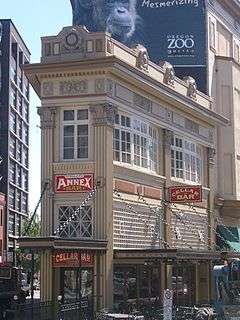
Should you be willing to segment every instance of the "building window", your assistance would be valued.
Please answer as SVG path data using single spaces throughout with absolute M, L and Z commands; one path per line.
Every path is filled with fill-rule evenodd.
M 135 118 L 131 118 L 127 116 L 123 115 L 116 115 L 115 120 L 114 139 L 114 143 L 113 147 L 114 151 L 114 160 L 119 162 L 126 163 L 136 166 L 141 167 L 148 169 L 152 171 L 156 171 L 157 157 L 157 129 L 145 122 L 140 119 Z
M 21 207 L 21 211 L 23 214 L 27 214 L 28 210 L 27 194 L 23 192 L 22 191 L 22 196 Z
M 8 198 L 9 207 L 12 209 L 15 209 L 15 189 L 13 187 L 9 187 L 9 191 Z
M 23 99 L 22 107 L 23 106 L 22 116 L 25 121 L 28 122 L 29 116 L 29 111 L 28 113 L 29 107 L 29 106 L 27 102 L 26 103 L 25 99 Z
M 15 228 L 15 224 L 14 219 L 15 218 L 13 213 L 9 213 L 8 220 L 8 229 L 9 235 L 14 235 Z
M 69 160 L 74 159 L 87 159 L 89 155 L 89 129 L 88 118 L 89 118 L 87 108 L 82 110 L 65 110 L 63 113 L 63 123 L 64 121 L 63 130 L 63 159 Z
M 197 183 L 201 183 L 202 165 L 202 155 L 201 148 L 195 143 L 179 137 L 175 136 L 172 138 L 171 155 L 171 173 L 172 177 L 180 179 L 184 181 L 188 181 Z
M 24 122 L 22 125 L 22 134 L 23 132 L 22 137 L 23 141 L 27 146 L 28 144 L 28 128 L 26 124 Z
M 28 150 L 27 148 L 23 146 L 22 151 L 22 164 L 26 167 L 28 167 Z
M 17 122 L 16 118 L 16 114 L 11 108 L 9 118 L 9 127 L 12 132 L 16 133 L 16 122 Z
M 16 210 L 20 212 L 21 212 L 21 193 L 17 188 L 16 190 Z
M 85 206 L 80 210 L 79 211 L 77 206 L 60 206 L 58 214 L 59 218 L 59 222 L 60 228 L 62 225 L 62 229 L 60 232 L 60 237 L 65 238 L 92 238 L 93 236 L 92 208 L 89 206 Z M 67 226 L 64 226 L 64 222 L 69 221 L 70 218 L 71 222 L 67 222 Z M 78 211 L 77 216 L 75 216 L 75 213 L 77 209 Z
M 16 153 L 16 160 L 21 163 L 22 157 L 22 146 L 20 142 L 18 140 L 17 144 Z
M 11 134 L 10 139 L 9 147 L 10 157 L 11 155 L 14 159 L 16 155 L 16 153 L 15 155 L 16 149 L 16 140 Z

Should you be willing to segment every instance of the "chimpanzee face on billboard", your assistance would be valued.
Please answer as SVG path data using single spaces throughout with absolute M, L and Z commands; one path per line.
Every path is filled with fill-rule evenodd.
M 71 0 L 73 11 L 73 25 L 85 25 L 89 31 L 106 31 L 112 34 L 116 38 L 120 41 L 125 42 L 129 41 L 133 36 L 136 30 L 137 23 L 139 23 L 139 18 L 136 12 L 136 0 Z

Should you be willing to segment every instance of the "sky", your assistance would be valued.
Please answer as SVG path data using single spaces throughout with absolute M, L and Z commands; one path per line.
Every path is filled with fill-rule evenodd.
M 25 42 L 31 53 L 31 62 L 35 63 L 40 62 L 41 48 L 41 43 L 40 38 L 43 36 L 49 36 L 58 34 L 64 26 L 68 26 L 72 24 L 72 12 L 70 2 L 70 0 L 9 0 L 5 1 L 1 1 L 0 10 L 0 18 L 5 19 L 12 19 L 12 20 Z M 41 159 L 39 117 L 37 114 L 37 106 L 41 105 L 40 101 L 34 91 L 31 89 L 30 102 L 30 149 L 29 160 L 30 164 L 29 179 L 29 210 L 31 213 L 34 209 L 40 196 L 41 183 L 40 172 L 40 164 Z

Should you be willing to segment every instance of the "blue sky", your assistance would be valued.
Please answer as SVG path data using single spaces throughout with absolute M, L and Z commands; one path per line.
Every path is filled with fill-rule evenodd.
M 10 0 L 6 1 L 1 1 L 0 10 L 0 18 L 11 18 L 29 49 L 31 53 L 31 62 L 40 62 L 41 46 L 40 37 L 59 33 L 63 26 L 67 26 L 71 25 L 72 19 L 72 14 L 70 0 Z M 40 102 L 35 93 L 31 89 L 30 116 L 30 184 L 29 188 L 30 192 L 29 207 L 30 211 L 33 211 L 40 195 L 40 139 L 39 118 L 36 107 L 40 106 Z

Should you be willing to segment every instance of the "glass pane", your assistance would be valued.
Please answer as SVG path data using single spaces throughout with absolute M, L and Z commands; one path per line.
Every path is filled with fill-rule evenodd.
M 64 302 L 69 302 L 76 301 L 77 299 L 77 270 L 64 270 Z
M 74 110 L 65 110 L 64 113 L 64 121 L 70 121 L 74 120 Z
M 73 159 L 74 157 L 74 150 L 71 148 L 65 148 L 64 151 L 64 156 L 63 154 L 64 159 Z
M 83 109 L 85 110 L 78 110 L 77 113 L 77 120 L 87 120 L 88 118 L 88 109 Z
M 74 126 L 73 125 L 71 126 L 64 126 L 64 136 L 74 136 Z
M 79 125 L 78 128 L 78 135 L 88 135 L 88 125 Z

